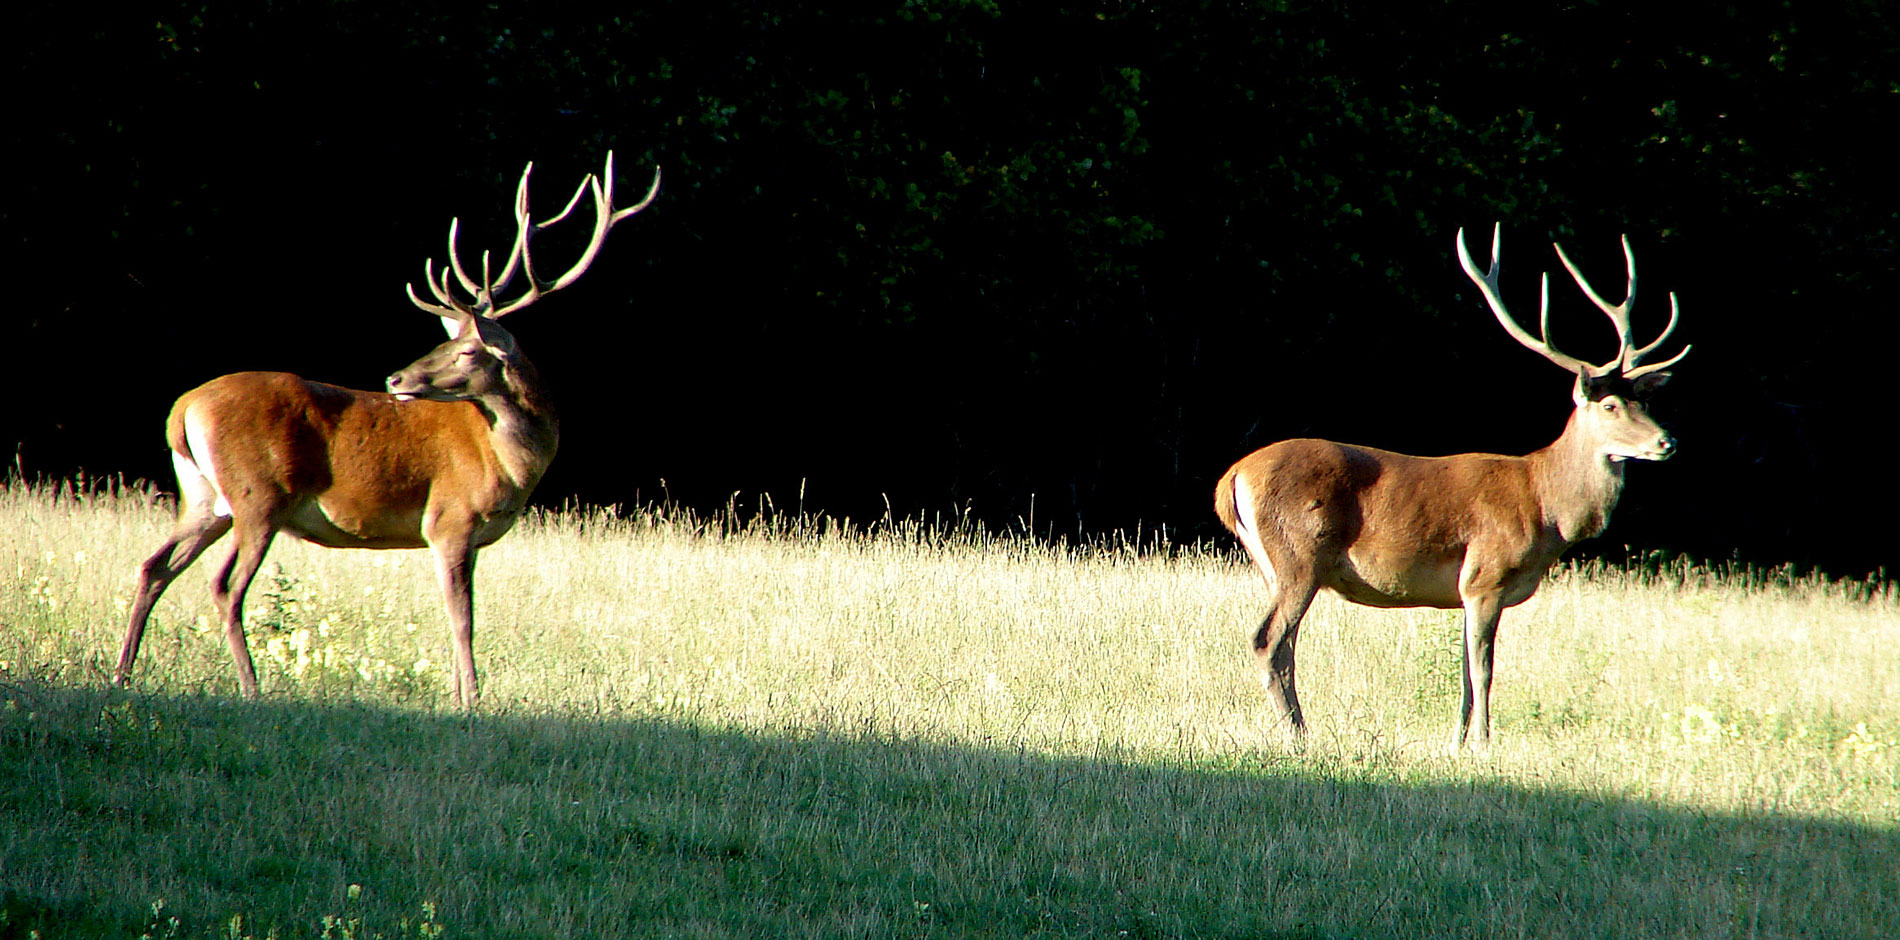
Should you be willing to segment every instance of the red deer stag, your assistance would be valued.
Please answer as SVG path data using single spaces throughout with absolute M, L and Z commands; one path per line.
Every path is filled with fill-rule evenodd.
M 1491 271 L 1480 276 L 1458 232 L 1458 258 L 1502 326 L 1516 341 L 1575 374 L 1572 414 L 1557 441 L 1524 457 L 1478 454 L 1423 458 L 1311 438 L 1279 442 L 1244 457 L 1225 473 L 1215 489 L 1215 511 L 1244 546 L 1266 581 L 1272 601 L 1252 643 L 1268 698 L 1296 736 L 1306 729 L 1295 686 L 1295 650 L 1300 623 L 1318 589 L 1327 588 L 1350 602 L 1377 607 L 1464 608 L 1463 692 L 1459 740 L 1478 748 L 1488 743 L 1494 642 L 1501 612 L 1530 598 L 1549 568 L 1569 546 L 1603 531 L 1623 487 L 1625 459 L 1661 461 L 1675 453 L 1676 441 L 1646 413 L 1643 401 L 1671 377 L 1665 369 L 1690 352 L 1688 347 L 1666 362 L 1638 365 L 1675 330 L 1679 312 L 1672 292 L 1670 322 L 1656 340 L 1639 348 L 1633 343 L 1630 313 L 1636 290 L 1635 265 L 1627 237 L 1622 239 L 1628 275 L 1627 299 L 1615 306 L 1600 298 L 1557 245 L 1558 256 L 1584 293 L 1612 320 L 1621 343 L 1617 357 L 1598 366 L 1562 353 L 1548 343 L 1548 274 L 1544 276 L 1539 339 L 1531 337 L 1508 312 L 1498 293 L 1500 225 L 1494 232 Z
M 602 176 L 587 175 L 563 212 L 541 223 L 529 220 L 529 163 L 516 189 L 514 242 L 498 279 L 493 277 L 484 251 L 480 283 L 467 274 L 456 253 L 458 219 L 449 226 L 447 266 L 436 276 L 432 260 L 425 262 L 425 280 L 438 303 L 425 302 L 409 287 L 411 303 L 442 318 L 451 339 L 387 379 L 387 393 L 340 388 L 284 373 L 248 372 L 224 375 L 180 396 L 169 414 L 167 435 L 180 490 L 179 516 L 170 537 L 142 566 L 115 680 L 127 682 L 149 614 L 166 588 L 210 545 L 232 530 L 236 545 L 211 583 L 244 696 L 256 697 L 258 687 L 241 617 L 245 594 L 277 532 L 330 548 L 431 548 L 449 619 L 454 690 L 462 708 L 477 702 L 477 680 L 472 649 L 473 575 L 478 550 L 509 531 L 557 451 L 558 421 L 536 371 L 497 320 L 575 282 L 593 262 L 611 226 L 647 207 L 658 192 L 658 170 L 645 200 L 617 212 L 613 207 L 613 160 L 610 152 Z M 553 281 L 540 278 L 529 250 L 532 236 L 565 218 L 590 190 L 596 215 L 591 240 L 574 266 Z M 519 268 L 526 278 L 526 291 L 509 302 L 497 301 Z M 451 276 L 472 299 L 458 297 Z

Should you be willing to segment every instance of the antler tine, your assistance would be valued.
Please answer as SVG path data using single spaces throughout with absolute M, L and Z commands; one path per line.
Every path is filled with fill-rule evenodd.
M 582 195 L 586 193 L 594 176 L 590 173 L 583 180 L 572 197 L 560 213 L 540 223 L 536 223 L 532 228 L 537 232 L 563 220 L 579 203 Z M 525 215 L 525 202 L 523 207 Z
M 598 188 L 592 173 L 585 176 L 572 197 L 560 213 L 540 223 L 530 223 L 525 188 L 518 205 L 518 217 L 522 222 L 519 234 L 519 255 L 522 267 L 530 282 L 529 296 L 536 300 L 544 292 L 554 289 L 534 273 L 529 242 L 532 234 L 543 230 L 561 221 L 570 214 L 590 187 Z M 510 305 L 510 310 L 532 303 L 532 299 Z
M 479 315 L 485 315 L 486 311 L 494 307 L 494 283 L 491 277 L 491 253 L 484 249 L 482 260 L 483 279 L 481 288 L 477 295 L 477 302 L 472 312 Z
M 1501 222 L 1494 227 L 1491 268 L 1485 275 L 1479 274 L 1466 246 L 1462 227 L 1458 230 L 1457 241 L 1459 261 L 1468 277 L 1479 287 L 1499 323 L 1513 339 L 1567 370 L 1580 375 L 1593 369 L 1592 365 L 1561 352 L 1548 343 L 1548 277 L 1544 279 L 1542 310 L 1540 317 L 1540 327 L 1547 339 L 1534 338 L 1517 323 L 1507 310 L 1497 289 L 1500 271 Z
M 517 232 L 502 272 L 497 281 L 491 287 L 495 292 L 503 291 L 512 280 L 521 255 L 525 253 L 530 225 L 528 203 L 529 178 L 534 164 L 530 161 L 526 165 L 517 186 L 514 211 L 517 225 Z
M 1630 370 L 1622 374 L 1627 379 L 1632 379 L 1670 367 L 1685 357 L 1693 348 L 1693 344 L 1685 346 L 1681 352 L 1667 360 L 1657 363 L 1645 365 Z
M 435 275 L 432 259 L 425 259 L 425 283 L 441 304 L 427 302 L 418 297 L 411 282 L 405 285 L 405 291 L 412 304 L 427 312 L 450 319 L 458 319 L 468 314 L 468 308 L 448 290 L 449 271 L 445 269 L 439 282 Z
M 623 219 L 644 210 L 656 197 L 661 181 L 661 169 L 656 165 L 654 178 L 645 197 L 636 204 L 617 211 L 613 214 L 610 224 L 616 224 Z M 612 201 L 613 183 L 613 152 L 607 154 L 605 171 L 608 203 Z
M 1679 320 L 1679 308 L 1676 294 L 1672 291 L 1669 295 L 1671 309 L 1669 321 L 1663 330 L 1655 340 L 1631 353 L 1630 362 L 1633 365 L 1664 342 L 1674 332 Z
M 1675 292 L 1670 292 L 1671 312 L 1669 323 L 1655 341 L 1631 353 L 1629 363 L 1632 368 L 1625 369 L 1624 376 L 1631 379 L 1669 367 L 1684 358 L 1694 346 L 1688 344 L 1675 356 L 1662 362 L 1634 367 L 1643 357 L 1660 345 L 1673 333 L 1679 318 L 1679 309 Z
M 1549 314 L 1549 282 L 1548 271 L 1540 273 L 1540 308 L 1539 321 L 1540 329 L 1539 334 L 1542 340 L 1546 345 L 1550 345 Z
M 464 302 L 455 296 L 450 288 L 449 278 L 451 273 L 447 268 L 441 272 L 439 288 L 434 291 L 440 297 L 446 298 L 450 306 L 464 314 L 471 314 L 475 312 L 475 306 Z M 479 304 L 479 295 L 476 300 Z
M 568 271 L 545 288 L 549 292 L 566 287 L 578 278 L 590 265 L 604 242 L 605 236 L 612 224 L 613 211 L 610 199 L 597 178 L 590 175 L 588 183 L 592 188 L 596 211 L 596 220 L 592 237 L 582 255 Z
M 623 219 L 639 212 L 648 207 L 657 195 L 661 182 L 661 168 L 656 166 L 654 177 L 647 194 L 639 203 L 615 212 L 612 221 L 616 224 Z
M 474 282 L 464 271 L 460 264 L 457 249 L 459 217 L 454 217 L 451 222 L 448 238 L 448 256 L 450 265 L 457 279 L 469 294 L 473 295 L 477 293 L 479 285 Z
M 417 296 L 412 283 L 405 285 L 406 294 L 412 303 L 418 308 L 436 315 L 453 319 L 461 316 L 455 309 L 438 305 L 424 301 Z
M 444 304 L 452 304 L 452 298 L 444 293 L 439 286 L 434 274 L 433 258 L 425 258 L 425 284 L 438 301 Z
M 442 278 L 438 280 L 433 269 L 433 259 L 425 259 L 425 284 L 440 303 L 452 307 L 460 307 L 460 302 L 446 287 L 449 272 L 445 269 Z
M 1552 243 L 1562 263 L 1585 294 L 1601 309 L 1613 318 L 1622 317 L 1625 321 L 1635 298 L 1636 290 L 1636 273 L 1632 250 L 1627 235 L 1623 235 L 1621 240 L 1625 258 L 1628 281 L 1625 300 L 1620 304 L 1612 305 L 1601 297 L 1588 282 L 1557 242 Z
M 1610 304 L 1591 286 L 1575 264 L 1569 259 L 1559 243 L 1552 243 L 1561 262 L 1583 292 L 1612 322 L 1618 333 L 1619 349 L 1617 357 L 1599 368 L 1606 370 L 1613 365 L 1625 373 L 1632 365 L 1633 333 L 1629 315 L 1636 295 L 1636 273 L 1633 256 L 1627 235 L 1623 235 L 1622 240 L 1628 278 L 1625 300 L 1620 304 Z

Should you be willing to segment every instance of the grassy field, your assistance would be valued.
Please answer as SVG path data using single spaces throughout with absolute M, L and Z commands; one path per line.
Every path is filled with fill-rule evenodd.
M 530 521 L 481 557 L 475 638 L 485 703 L 473 716 L 447 707 L 443 617 L 425 553 L 329 551 L 280 541 L 249 599 L 263 698 L 241 702 L 204 585 L 222 546 L 176 585 L 156 615 L 130 690 L 107 687 L 136 564 L 163 539 L 170 511 L 138 490 L 75 497 L 17 486 L 0 500 L 0 937 L 171 937 L 1867 937 L 1900 937 L 1900 598 L 1870 586 L 1667 567 L 1641 577 L 1614 569 L 1566 570 L 1503 621 L 1495 696 L 1497 744 L 1483 756 L 1455 753 L 1458 618 L 1447 611 L 1372 611 L 1321 598 L 1302 632 L 1301 688 L 1313 734 L 1289 748 L 1271 726 L 1245 642 L 1264 605 L 1259 580 L 1228 547 L 1058 552 L 1017 539 L 782 519 L 746 528 L 655 514 L 555 514 Z

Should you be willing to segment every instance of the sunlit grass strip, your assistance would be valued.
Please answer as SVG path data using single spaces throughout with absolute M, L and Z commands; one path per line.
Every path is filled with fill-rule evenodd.
M 104 690 L 135 565 L 160 540 L 169 515 L 137 491 L 69 499 L 18 488 L 0 495 L 0 622 L 4 811 L 32 823 L 0 842 L 0 873 L 23 910 L 96 911 L 110 923 L 132 923 L 160 896 L 207 923 L 237 912 L 292 933 L 345 906 L 347 885 L 365 885 L 365 912 L 388 930 L 431 900 L 452 929 L 536 934 L 640 924 L 662 934 L 810 928 L 810 935 L 1295 932 L 1584 935 L 1724 932 L 1880 936 L 1897 925 L 1900 622 L 1890 587 L 1795 578 L 1756 579 L 1669 566 L 1564 572 L 1506 622 L 1499 657 L 1499 745 L 1483 760 L 1447 754 L 1456 708 L 1456 614 L 1317 605 L 1300 647 L 1313 739 L 1287 752 L 1267 722 L 1245 641 L 1264 600 L 1257 579 L 1223 546 L 1058 548 L 951 524 L 575 512 L 536 518 L 482 556 L 476 646 L 487 698 L 473 723 L 445 711 L 440 604 L 423 553 L 327 551 L 282 543 L 250 600 L 264 705 L 231 702 L 234 679 L 199 573 L 182 578 L 159 610 L 131 694 Z

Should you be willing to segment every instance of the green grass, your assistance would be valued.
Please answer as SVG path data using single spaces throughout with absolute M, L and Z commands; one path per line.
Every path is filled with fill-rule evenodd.
M 1503 621 L 1495 696 L 1498 744 L 1481 757 L 1449 749 L 1457 708 L 1456 615 L 1317 603 L 1301 636 L 1302 691 L 1313 735 L 1289 749 L 1271 725 L 1245 644 L 1264 602 L 1259 581 L 1227 547 L 1065 552 L 971 531 L 781 519 L 749 527 L 664 514 L 565 513 L 534 519 L 481 556 L 475 637 L 485 702 L 474 716 L 454 713 L 445 690 L 443 618 L 424 553 L 328 551 L 280 541 L 249 600 L 263 698 L 242 702 L 203 586 L 220 546 L 161 603 L 130 690 L 107 688 L 135 566 L 162 538 L 169 512 L 136 489 L 85 497 L 17 487 L 0 495 L 0 936 L 329 936 L 1300 937 L 1893 937 L 1900 931 L 1900 601 L 1884 586 L 1684 568 L 1568 569 Z

